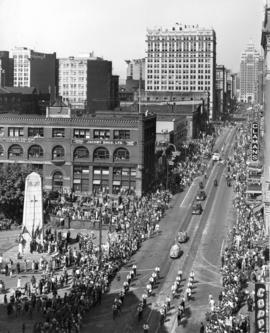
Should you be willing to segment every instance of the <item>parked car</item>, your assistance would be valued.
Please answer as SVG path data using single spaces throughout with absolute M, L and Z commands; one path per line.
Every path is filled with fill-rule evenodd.
M 212 156 L 212 160 L 215 161 L 219 161 L 221 158 L 220 153 L 216 152 L 214 152 Z
M 204 201 L 205 200 L 207 196 L 205 191 L 201 190 L 197 193 L 196 200 L 200 201 Z
M 182 232 L 178 232 L 178 236 L 177 239 L 179 243 L 183 243 L 187 241 L 188 239 L 187 232 L 185 231 L 180 231 Z
M 174 259 L 178 258 L 180 256 L 181 252 L 181 248 L 179 244 L 176 243 L 171 247 L 170 252 L 170 257 Z
M 192 215 L 201 215 L 202 211 L 203 211 L 202 206 L 200 202 L 195 201 L 192 206 Z

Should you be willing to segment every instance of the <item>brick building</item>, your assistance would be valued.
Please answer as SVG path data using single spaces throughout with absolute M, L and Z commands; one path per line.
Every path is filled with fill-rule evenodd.
M 112 194 L 118 194 L 121 189 L 134 190 L 138 196 L 148 189 L 154 180 L 155 174 L 154 156 L 155 150 L 156 117 L 152 115 L 146 116 L 142 114 L 127 115 L 119 114 L 102 114 L 95 117 L 72 117 L 70 108 L 63 105 L 48 107 L 46 116 L 6 114 L 0 115 L 0 163 L 18 163 L 31 165 L 33 170 L 39 171 L 42 176 L 44 190 L 66 192 L 74 191 L 78 193 L 106 192 Z

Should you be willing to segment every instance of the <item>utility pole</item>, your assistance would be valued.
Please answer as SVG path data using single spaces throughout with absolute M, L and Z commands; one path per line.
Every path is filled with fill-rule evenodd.
M 102 257 L 102 217 L 100 217 L 99 224 L 99 268 L 101 267 Z

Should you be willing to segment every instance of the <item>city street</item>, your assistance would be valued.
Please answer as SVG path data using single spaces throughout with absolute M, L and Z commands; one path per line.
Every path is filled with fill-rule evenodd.
M 207 199 L 203 206 L 204 210 L 201 216 L 191 216 L 191 205 L 199 186 L 200 178 L 196 179 L 188 190 L 176 196 L 172 209 L 168 211 L 161 224 L 161 235 L 155 235 L 149 240 L 145 242 L 139 252 L 133 256 L 132 261 L 120 271 L 121 281 L 115 280 L 112 284 L 110 293 L 103 297 L 102 305 L 93 309 L 83 326 L 83 332 L 93 331 L 98 332 L 140 332 L 144 322 L 149 322 L 150 332 L 171 332 L 175 330 L 178 332 L 197 332 L 199 324 L 208 308 L 208 294 L 212 293 L 216 297 L 221 286 L 219 273 L 220 257 L 221 250 L 225 243 L 228 227 L 232 223 L 231 209 L 232 189 L 227 187 L 223 174 L 224 164 L 219 163 L 210 168 L 206 185 Z M 176 307 L 178 299 L 172 300 L 172 306 L 163 328 L 159 328 L 159 310 L 165 301 L 166 295 L 170 295 L 171 285 L 175 280 L 178 269 L 182 269 L 184 279 L 180 288 L 185 290 L 184 285 L 192 267 L 195 272 L 196 287 L 193 291 L 193 299 L 189 305 L 189 317 L 184 319 L 183 324 L 176 330 Z M 125 299 L 121 314 L 113 322 L 111 309 L 114 298 L 118 296 L 129 269 L 135 262 L 137 266 L 138 275 L 132 284 L 130 291 Z M 157 265 L 161 267 L 161 278 L 157 286 L 154 290 L 153 296 L 148 299 L 147 308 L 144 312 L 143 320 L 138 322 L 136 309 L 146 286 L 148 280 Z M 174 260 L 169 258 L 169 250 L 175 239 L 178 230 L 187 230 L 189 237 L 188 242 L 183 245 L 183 253 L 180 258 Z M 232 141 L 233 131 L 226 130 L 219 138 L 216 148 L 223 149 L 225 159 L 228 154 Z M 219 184 L 217 188 L 213 186 L 214 178 L 218 178 Z

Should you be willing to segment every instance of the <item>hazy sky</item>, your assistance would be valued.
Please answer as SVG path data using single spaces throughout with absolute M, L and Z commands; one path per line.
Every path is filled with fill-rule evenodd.
M 223 64 L 234 71 L 239 71 L 240 55 L 248 41 L 252 39 L 260 52 L 260 43 L 264 4 L 263 0 L 125 0 L 0 0 L 0 50 L 10 50 L 15 46 L 24 46 L 32 48 L 37 51 L 56 52 L 58 57 L 75 56 L 81 53 L 94 51 L 95 55 L 103 57 L 107 60 L 112 60 L 114 73 L 124 78 L 126 73 L 125 59 L 140 58 L 145 56 L 146 44 L 146 29 L 161 26 L 171 28 L 176 22 L 214 28 L 217 36 L 217 64 Z

